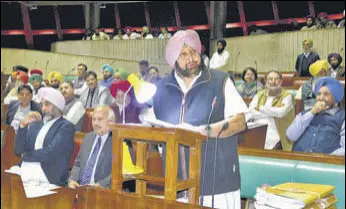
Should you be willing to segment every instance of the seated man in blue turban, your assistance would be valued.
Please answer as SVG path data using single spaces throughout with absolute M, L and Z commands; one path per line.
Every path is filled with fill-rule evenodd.
M 109 89 L 111 85 L 114 80 L 114 70 L 110 65 L 106 64 L 104 64 L 104 66 L 103 64 L 101 68 L 103 75 L 103 77 L 104 79 L 100 81 L 100 85 L 105 87 Z
M 310 109 L 298 114 L 295 119 L 286 132 L 288 139 L 295 142 L 293 149 L 293 151 L 308 152 L 320 153 L 344 156 L 345 154 L 345 110 L 338 108 L 338 103 L 342 101 L 344 96 L 344 90 L 342 84 L 336 79 L 329 77 L 322 77 L 317 80 L 315 88 L 316 102 L 314 106 Z

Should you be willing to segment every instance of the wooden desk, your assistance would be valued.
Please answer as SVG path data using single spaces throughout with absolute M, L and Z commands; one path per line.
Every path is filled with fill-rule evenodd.
M 109 209 L 113 208 L 126 209 L 205 209 L 209 207 L 203 207 L 196 205 L 181 203 L 175 201 L 171 201 L 157 198 L 147 197 L 141 197 L 135 194 L 121 193 L 117 193 L 116 191 L 97 188 L 89 187 L 81 187 L 77 189 L 78 197 L 77 208 L 88 209 Z
M 145 168 L 147 167 L 147 142 L 158 143 L 166 143 L 167 148 L 165 178 L 153 176 L 144 171 L 144 174 L 136 176 L 136 193 L 145 196 L 146 194 L 147 182 L 158 183 L 164 183 L 165 187 L 164 195 L 167 200 L 176 200 L 177 191 L 188 190 L 189 199 L 189 203 L 198 204 L 200 193 L 200 184 L 201 154 L 201 145 L 203 140 L 205 140 L 205 136 L 180 129 L 158 128 L 153 128 L 140 126 L 136 126 L 117 124 L 113 125 L 112 151 L 113 155 L 111 188 L 116 191 L 121 192 L 123 183 L 122 160 L 123 147 L 122 144 L 125 139 L 129 139 L 137 141 L 137 146 L 136 163 L 138 167 Z M 190 147 L 190 159 L 188 179 L 184 180 L 177 180 L 178 166 L 178 156 L 179 146 L 180 144 Z
M 258 127 L 251 129 L 246 129 L 239 137 L 239 147 L 253 148 L 264 149 L 265 142 L 267 130 L 267 125 L 265 125 L 263 126 Z
M 76 194 L 78 194 L 77 204 L 76 202 L 77 209 L 111 209 L 115 208 L 126 209 L 178 209 L 205 209 L 208 207 L 201 207 L 197 205 L 186 204 L 157 198 L 147 197 L 140 197 L 139 195 L 118 193 L 110 190 L 92 187 L 80 187 L 75 190 L 67 188 L 60 188 L 56 190 L 58 193 L 42 197 L 26 199 L 20 176 L 14 174 L 2 173 L 1 176 L 1 208 L 8 209 L 73 209 Z
M 42 197 L 34 198 L 26 198 L 24 190 L 20 176 L 13 174 L 5 173 L 1 173 L 1 208 L 10 209 L 69 209 L 73 209 L 74 199 L 76 195 L 76 191 L 71 189 L 62 187 L 63 188 L 55 189 L 58 193 Z

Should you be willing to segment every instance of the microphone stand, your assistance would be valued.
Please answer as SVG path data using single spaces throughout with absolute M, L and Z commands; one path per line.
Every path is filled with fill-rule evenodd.
M 210 122 L 213 111 L 214 113 L 214 108 L 216 104 L 217 97 L 215 96 L 213 100 L 212 107 L 212 108 L 209 115 L 207 124 L 206 128 L 207 134 L 205 149 L 204 161 L 202 179 L 201 194 L 200 205 L 203 206 L 204 198 L 203 196 L 204 192 L 204 185 L 206 169 L 207 154 L 208 150 L 208 143 L 210 136 L 211 127 L 210 126 Z
M 126 106 L 125 108 L 126 98 L 127 96 L 130 91 L 133 87 L 132 84 L 126 92 L 125 91 L 124 97 L 122 111 L 123 111 L 122 124 L 125 124 L 125 110 Z
M 214 208 L 214 202 L 215 188 L 215 184 L 216 170 L 216 166 L 217 160 L 216 162 L 217 157 L 218 141 L 220 134 L 229 127 L 229 123 L 227 122 L 225 122 L 222 127 L 222 128 L 217 135 L 216 140 L 215 150 L 214 161 L 213 179 L 212 186 L 212 208 Z

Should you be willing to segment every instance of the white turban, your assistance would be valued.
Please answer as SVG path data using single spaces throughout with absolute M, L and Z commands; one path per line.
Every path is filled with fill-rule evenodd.
M 44 87 L 39 89 L 37 96 L 40 101 L 43 99 L 47 100 L 60 110 L 63 111 L 65 106 L 65 99 L 64 97 L 59 90 L 57 90 L 51 87 Z
M 166 48 L 165 57 L 167 62 L 170 66 L 170 67 L 174 68 L 175 63 L 177 60 L 180 54 L 182 47 L 186 44 L 194 49 L 200 54 L 201 52 L 201 42 L 199 36 L 197 32 L 193 30 L 188 30 L 182 31 L 183 30 L 176 32 L 173 37 L 170 38 L 167 44 Z

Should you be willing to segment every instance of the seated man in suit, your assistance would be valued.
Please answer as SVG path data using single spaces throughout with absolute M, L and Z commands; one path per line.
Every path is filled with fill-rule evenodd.
M 115 122 L 115 118 L 113 110 L 107 106 L 100 106 L 94 109 L 92 119 L 92 123 L 94 132 L 87 134 L 83 141 L 82 145 L 74 163 L 68 183 L 68 188 L 75 188 L 81 185 L 90 185 L 103 187 L 110 188 L 111 179 L 112 161 L 112 134 L 110 124 Z
M 310 73 L 313 77 L 307 81 L 301 86 L 297 92 L 295 99 L 299 99 L 303 100 L 304 104 L 304 110 L 307 110 L 312 108 L 316 102 L 316 96 L 314 92 L 315 85 L 318 78 L 323 77 L 328 75 L 328 62 L 325 60 L 319 60 L 310 65 L 309 70 Z
M 32 101 L 33 95 L 33 91 L 29 85 L 20 85 L 17 90 L 17 94 L 18 100 L 15 100 L 9 103 L 5 124 L 7 125 L 11 125 L 14 129 L 16 131 L 18 130 L 20 122 L 24 120 L 24 118 L 28 115 L 30 111 L 36 111 L 41 113 L 41 109 L 40 104 L 36 103 L 37 102 Z
M 20 168 L 21 166 L 21 174 L 23 181 L 33 179 L 38 180 L 42 183 L 49 183 L 63 186 L 66 182 L 68 175 L 69 162 L 74 150 L 74 140 L 75 128 L 73 124 L 62 117 L 62 113 L 65 105 L 65 99 L 59 91 L 50 87 L 45 87 L 40 89 L 38 96 L 41 100 L 43 120 L 38 112 L 30 112 L 26 118 L 21 123 L 15 138 L 15 153 L 21 157 Z
M 289 140 L 295 142 L 293 149 L 295 151 L 321 153 L 345 156 L 345 111 L 336 105 L 344 98 L 344 92 L 342 84 L 336 79 L 328 77 L 318 79 L 315 88 L 315 93 L 317 96 L 316 103 L 312 108 L 297 115 L 292 124 L 288 128 L 286 133 Z
M 85 109 L 82 102 L 76 98 L 74 93 L 75 91 L 74 87 L 72 83 L 73 82 L 66 81 L 61 84 L 60 85 L 60 90 L 65 99 L 65 107 L 63 111 L 64 118 L 68 120 L 73 123 L 76 127 L 76 131 L 81 131 L 84 119 Z
M 87 71 L 86 81 L 88 86 L 87 90 L 82 93 L 84 94 L 81 94 L 80 99 L 82 102 L 85 108 L 94 108 L 100 105 L 110 105 L 113 101 L 113 99 L 108 88 L 105 87 L 98 84 L 97 78 L 97 74 L 93 71 L 89 71 L 88 73 Z

